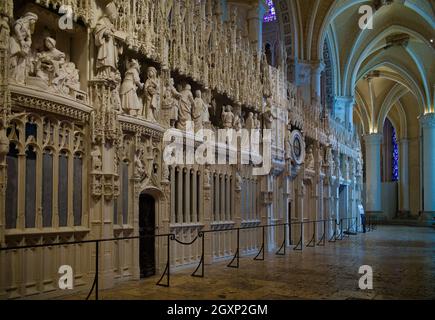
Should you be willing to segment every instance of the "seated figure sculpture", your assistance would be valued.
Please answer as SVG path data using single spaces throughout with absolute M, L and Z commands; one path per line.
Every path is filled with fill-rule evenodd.
M 61 66 L 65 63 L 65 54 L 56 48 L 56 41 L 50 37 L 46 37 L 44 40 L 44 46 L 46 50 L 36 55 L 36 64 L 35 68 L 37 77 L 42 79 L 50 86 L 55 78 L 59 76 Z
M 63 95 L 68 95 L 80 100 L 84 100 L 85 94 L 80 91 L 80 85 L 79 72 L 73 62 L 66 62 L 66 54 L 56 48 L 56 41 L 50 37 L 46 37 L 44 40 L 45 51 L 36 54 L 36 58 L 34 61 L 35 68 L 34 76 L 28 76 L 28 84 L 39 88 L 45 90 Z

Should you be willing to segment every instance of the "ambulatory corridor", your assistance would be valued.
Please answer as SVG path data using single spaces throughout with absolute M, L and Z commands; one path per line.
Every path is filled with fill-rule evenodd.
M 228 261 L 205 265 L 205 278 L 195 278 L 190 276 L 196 266 L 172 271 L 171 276 L 171 284 L 169 288 L 155 286 L 158 276 L 141 281 L 133 281 L 117 286 L 113 289 L 100 291 L 100 299 L 191 299 L 195 300 L 208 299 L 257 299 L 261 300 L 280 299 L 435 299 L 435 230 L 430 228 L 395 226 L 380 226 L 373 232 L 360 234 L 332 243 L 327 243 L 325 247 L 306 248 L 302 251 L 295 251 L 289 247 L 285 256 L 277 256 L 272 253 L 267 254 L 265 261 L 253 261 L 253 256 L 245 256 L 240 259 L 240 269 L 227 268 Z M 371 266 L 373 270 L 373 290 L 360 291 L 358 283 L 361 276 L 358 272 L 361 265 Z M 66 299 L 82 299 L 86 296 L 85 292 L 83 296 L 70 296 Z

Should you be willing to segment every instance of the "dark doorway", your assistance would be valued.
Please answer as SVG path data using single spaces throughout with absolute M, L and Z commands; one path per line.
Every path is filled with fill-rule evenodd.
M 139 203 L 139 225 L 140 245 L 139 252 L 140 256 L 139 260 L 140 264 L 140 272 L 141 278 L 147 277 L 155 275 L 156 271 L 155 264 L 155 238 L 153 237 L 155 234 L 155 199 L 149 195 L 144 194 L 140 196 Z

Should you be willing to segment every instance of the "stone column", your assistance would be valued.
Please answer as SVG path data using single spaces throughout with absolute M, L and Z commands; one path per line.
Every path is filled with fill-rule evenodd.
M 382 215 L 382 193 L 380 159 L 380 148 L 382 141 L 382 134 L 369 134 L 364 137 L 366 148 L 366 159 L 365 163 L 366 167 L 366 211 L 369 215 L 378 216 Z
M 261 215 L 261 223 L 264 225 L 271 224 L 273 216 L 273 191 L 274 177 L 271 173 L 271 175 L 265 176 L 261 178 L 261 192 L 262 196 Z M 274 228 L 266 228 L 265 245 L 265 251 L 272 251 L 275 247 L 274 238 L 275 240 L 275 232 Z
M 0 122 L 0 202 L 0 243 L 5 243 L 5 224 L 6 222 L 5 203 L 7 183 L 7 171 L 6 156 L 9 151 L 9 141 L 6 135 L 6 129 L 11 106 L 11 99 L 8 84 L 9 80 L 9 38 L 6 33 L 5 39 L 0 34 L 0 65 L 2 66 L 0 72 L 0 111 L 1 115 Z M 8 0 L 0 2 L 0 23 L 5 22 L 9 24 L 13 17 L 13 6 L 14 4 L 12 0 Z M 6 299 L 6 284 L 7 278 L 11 278 L 13 276 L 4 271 L 0 273 L 0 299 Z M 6 252 L 0 252 L 0 270 L 6 270 Z
M 253 45 L 257 46 L 259 52 L 263 52 L 262 35 L 263 31 L 262 30 L 263 18 L 267 10 L 266 6 L 265 6 L 263 1 L 258 1 L 253 8 L 249 10 L 247 16 L 249 32 L 249 39 Z
M 320 103 L 321 95 L 321 74 L 325 67 L 324 63 L 320 62 L 313 62 L 311 66 L 311 100 L 312 104 L 315 104 Z
M 409 194 L 409 139 L 402 139 L 399 143 L 399 153 L 400 151 L 399 162 L 400 168 L 399 183 L 400 201 L 399 206 L 400 215 L 405 217 L 409 215 L 410 211 Z
M 333 208 L 332 204 L 331 183 L 331 177 L 328 176 L 327 175 L 323 181 L 324 184 L 323 189 L 323 199 L 324 205 L 323 203 L 324 215 L 323 219 L 331 219 L 332 217 L 332 212 L 331 212 Z M 330 223 L 327 224 L 328 231 L 328 235 L 331 236 L 333 231 L 331 227 L 333 225 Z
M 422 159 L 423 173 L 423 214 L 422 218 L 430 225 L 433 225 L 435 216 L 435 113 L 428 113 L 421 117 L 420 116 L 420 121 L 423 137 L 423 155 Z
M 212 199 L 213 195 L 211 193 L 211 183 L 213 183 L 212 174 L 210 171 L 209 167 L 203 168 L 203 178 L 202 182 L 204 195 L 203 198 L 204 199 L 203 204 L 203 216 L 204 230 L 211 230 L 211 224 L 213 220 L 213 214 Z M 212 257 L 212 240 L 213 234 L 204 234 L 205 239 L 204 242 L 204 264 L 211 264 L 213 260 Z
M 334 107 L 335 116 L 344 122 L 344 123 L 347 128 L 351 128 L 352 126 L 353 120 L 353 116 L 354 98 L 349 96 L 341 96 L 335 98 L 335 109 Z

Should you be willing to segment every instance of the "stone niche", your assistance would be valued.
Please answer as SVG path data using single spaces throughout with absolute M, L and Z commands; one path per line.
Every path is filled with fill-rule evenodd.
M 32 37 L 32 43 L 26 75 L 25 85 L 41 91 L 53 93 L 67 96 L 84 103 L 88 102 L 86 94 L 88 81 L 88 64 L 89 50 L 88 46 L 89 40 L 85 26 L 78 22 L 73 22 L 73 28 L 62 30 L 59 26 L 59 22 L 63 14 L 58 13 L 58 9 L 42 7 L 28 1 L 17 1 L 14 5 L 14 20 L 17 20 L 28 12 L 36 14 L 38 18 Z M 55 49 L 65 54 L 64 65 L 68 65 L 69 71 L 74 74 L 78 73 L 78 83 L 74 90 L 67 90 L 62 93 L 57 90 L 52 90 L 49 83 L 36 75 L 37 70 L 38 56 L 42 53 L 47 50 L 45 45 L 47 37 L 52 38 L 55 42 Z

